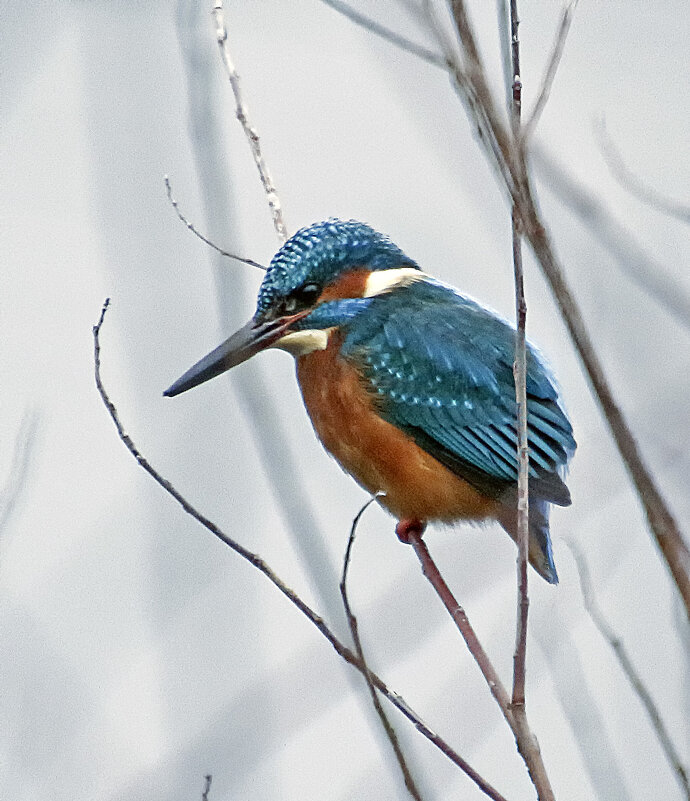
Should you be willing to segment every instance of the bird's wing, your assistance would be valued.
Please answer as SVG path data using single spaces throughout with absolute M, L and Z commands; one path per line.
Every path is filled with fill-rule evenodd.
M 381 416 L 410 434 L 422 448 L 483 492 L 497 498 L 518 481 L 516 407 L 512 369 L 515 333 L 509 324 L 475 302 L 438 283 L 419 283 L 376 298 L 347 333 L 342 353 L 356 364 L 376 401 Z M 576 447 L 571 426 L 558 401 L 558 392 L 546 368 L 530 347 L 527 362 L 528 423 L 531 492 L 539 498 L 564 505 L 570 502 L 569 493 L 559 474 Z

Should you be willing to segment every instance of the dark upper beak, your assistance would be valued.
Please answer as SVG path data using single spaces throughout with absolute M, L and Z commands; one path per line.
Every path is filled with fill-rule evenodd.
M 309 312 L 305 311 L 297 314 L 258 324 L 252 320 L 232 335 L 223 343 L 189 369 L 164 392 L 164 396 L 172 397 L 180 394 L 213 378 L 247 360 L 260 351 L 271 346 L 289 331 L 291 325 Z

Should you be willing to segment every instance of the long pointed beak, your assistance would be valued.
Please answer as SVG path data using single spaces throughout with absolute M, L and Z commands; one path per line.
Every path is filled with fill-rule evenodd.
M 168 397 L 174 397 L 219 375 L 250 358 L 257 353 L 271 346 L 289 331 L 290 326 L 309 312 L 305 311 L 297 314 L 264 323 L 256 323 L 251 320 L 210 353 L 195 364 L 167 389 L 162 394 Z

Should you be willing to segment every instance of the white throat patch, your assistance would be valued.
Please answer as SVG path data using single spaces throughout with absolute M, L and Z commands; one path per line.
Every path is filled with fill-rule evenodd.
M 318 329 L 297 331 L 289 333 L 277 340 L 271 347 L 283 350 L 289 353 L 294 357 L 303 356 L 318 350 L 325 350 L 328 344 L 329 334 L 333 328 L 321 330 Z

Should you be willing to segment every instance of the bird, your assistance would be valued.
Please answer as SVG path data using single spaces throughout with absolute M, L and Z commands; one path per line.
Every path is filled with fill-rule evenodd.
M 249 322 L 181 376 L 163 393 L 170 398 L 208 381 L 266 349 L 277 348 L 293 355 L 303 401 L 318 439 L 346 472 L 398 520 L 396 530 L 401 538 L 410 530 L 423 532 L 427 523 L 496 522 L 517 542 L 517 406 L 513 373 L 515 326 L 475 300 L 426 273 L 387 236 L 358 221 L 331 218 L 302 228 L 286 241 L 271 260 L 260 287 L 255 312 Z M 549 584 L 559 583 L 550 539 L 549 517 L 551 505 L 570 506 L 571 497 L 563 476 L 577 444 L 554 377 L 541 354 L 528 341 L 526 353 L 527 420 L 529 455 L 529 563 Z

